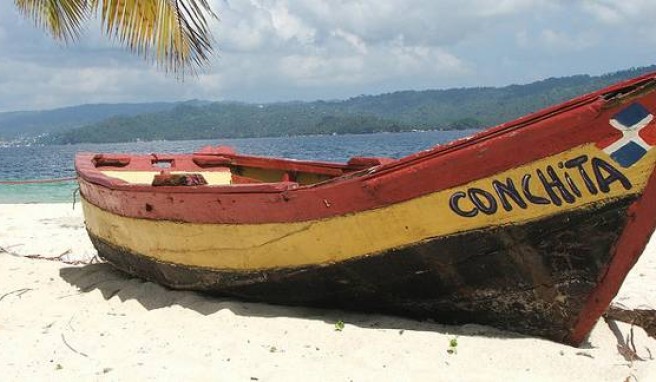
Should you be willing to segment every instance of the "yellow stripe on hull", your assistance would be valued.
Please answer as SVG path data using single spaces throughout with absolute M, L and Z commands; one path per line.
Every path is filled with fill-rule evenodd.
M 643 190 L 654 166 L 656 149 L 629 168 L 621 168 L 602 151 L 591 145 L 584 145 L 569 151 L 451 189 L 438 192 L 378 209 L 307 222 L 258 224 L 198 224 L 130 218 L 116 215 L 100 209 L 84 200 L 83 205 L 87 227 L 91 233 L 112 244 L 159 261 L 214 269 L 247 270 L 327 264 L 405 246 L 431 238 L 507 224 L 518 224 L 639 193 Z M 544 172 L 549 167 L 556 170 L 563 180 L 567 176 L 579 186 L 580 194 L 575 201 L 557 206 L 553 204 L 529 204 L 525 209 L 514 205 L 510 212 L 500 207 L 501 195 L 494 194 L 493 180 L 503 182 L 509 179 L 519 185 L 526 174 L 534 174 L 530 191 L 537 197 L 547 198 L 546 190 L 538 179 L 538 170 Z M 561 163 L 582 156 L 599 158 L 614 165 L 630 183 L 630 190 L 620 181 L 610 182 L 608 191 L 593 193 L 584 186 L 584 177 L 576 167 L 568 169 Z M 454 193 L 464 192 L 471 189 L 483 190 L 499 199 L 499 207 L 495 213 L 478 213 L 472 217 L 459 216 L 450 206 Z M 471 200 L 464 197 L 458 200 L 459 207 L 468 211 L 475 207 Z M 582 168 L 592 175 L 591 159 Z

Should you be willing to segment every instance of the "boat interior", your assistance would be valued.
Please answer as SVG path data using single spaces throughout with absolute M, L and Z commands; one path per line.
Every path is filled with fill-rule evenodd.
M 340 163 L 286 159 L 241 155 L 237 154 L 231 147 L 224 146 L 212 147 L 207 146 L 190 155 L 170 154 L 133 155 L 123 154 L 97 154 L 91 159 L 95 169 L 103 175 L 130 184 L 161 186 L 221 185 L 292 182 L 301 185 L 310 185 L 322 182 L 351 173 L 357 172 L 375 166 L 392 162 L 392 158 L 355 157 L 344 163 Z

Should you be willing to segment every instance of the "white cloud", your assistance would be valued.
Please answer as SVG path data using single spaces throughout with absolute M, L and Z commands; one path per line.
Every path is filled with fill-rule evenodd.
M 228 2 L 215 2 L 217 8 L 222 15 L 223 22 L 218 28 L 218 32 L 229 45 L 237 45 L 241 38 L 237 30 L 245 32 L 247 42 L 252 34 L 269 36 L 268 44 L 277 45 L 284 41 L 310 46 L 327 44 L 337 31 L 343 36 L 347 34 L 367 45 L 388 43 L 401 36 L 409 45 L 441 45 L 457 43 L 473 34 L 485 32 L 485 28 L 497 24 L 503 24 L 507 18 L 530 9 L 537 10 L 548 6 L 549 2 L 538 0 L 473 0 L 464 7 L 461 1 L 449 0 L 442 1 L 424 0 L 418 1 L 396 0 L 327 1 L 319 0 L 235 0 Z
M 329 57 L 317 55 L 313 56 L 305 55 L 292 55 L 281 58 L 278 63 L 278 68 L 280 73 L 300 86 L 320 86 L 328 81 L 333 83 L 350 84 L 357 84 L 362 82 L 362 70 L 364 63 L 361 57 Z
M 294 40 L 303 45 L 308 45 L 314 43 L 316 31 L 315 29 L 307 25 L 297 16 L 291 13 L 286 3 L 284 2 L 274 2 L 273 6 L 267 10 L 270 12 L 272 25 L 278 36 L 285 41 Z M 263 10 L 268 8 L 264 5 L 262 5 Z
M 468 4 L 475 13 L 484 17 L 495 17 L 515 14 L 525 12 L 523 11 L 549 6 L 550 1 L 531 0 L 479 0 Z
M 601 27 L 611 28 L 609 33 L 627 30 L 631 30 L 636 37 L 634 44 L 656 44 L 656 25 L 652 21 L 656 16 L 656 1 L 650 0 L 624 0 L 620 1 L 602 0 L 583 0 L 583 7 L 584 11 L 591 15 L 603 25 Z
M 603 22 L 608 24 L 615 25 L 628 22 L 650 23 L 650 21 L 656 14 L 656 3 L 652 0 L 624 0 L 620 1 L 612 0 L 583 0 L 583 6 L 585 10 L 593 15 Z
M 216 38 L 217 53 L 208 68 L 196 77 L 187 77 L 183 83 L 156 69 L 150 62 L 128 54 L 125 49 L 101 36 L 99 21 L 92 22 L 79 42 L 70 46 L 54 43 L 46 34 L 18 15 L 12 2 L 0 2 L 0 111 L 61 106 L 89 102 L 149 101 L 193 98 L 242 100 L 259 102 L 297 99 L 343 98 L 355 95 L 397 90 L 507 84 L 576 73 L 597 73 L 653 63 L 656 52 L 656 26 L 649 22 L 656 13 L 656 0 L 469 0 L 358 0 L 213 0 L 212 4 L 221 21 L 211 24 Z
M 522 29 L 515 33 L 515 38 L 516 44 L 520 47 L 524 48 L 529 46 L 530 43 L 529 36 L 528 32 L 524 29 Z
M 589 12 L 599 20 L 607 24 L 617 24 L 621 23 L 624 17 L 619 11 L 617 4 L 611 3 L 606 3 L 598 1 L 590 0 L 586 0 L 583 4 L 585 10 Z
M 364 55 L 368 52 L 366 43 L 363 39 L 356 35 L 338 28 L 338 29 L 332 31 L 332 35 L 336 37 L 340 37 L 350 45 L 360 54 Z
M 578 51 L 594 45 L 598 43 L 598 40 L 596 36 L 592 34 L 584 32 L 579 34 L 573 34 L 551 29 L 545 29 L 540 34 L 540 39 L 545 47 L 560 53 L 567 51 Z

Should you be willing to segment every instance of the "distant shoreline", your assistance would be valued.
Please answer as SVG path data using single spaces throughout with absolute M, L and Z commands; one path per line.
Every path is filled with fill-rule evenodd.
M 221 140 L 250 139 L 264 139 L 287 138 L 316 137 L 347 136 L 358 136 L 380 134 L 396 134 L 419 133 L 442 132 L 455 132 L 466 131 L 474 133 L 485 130 L 487 128 L 479 128 L 475 129 L 428 129 L 422 130 L 418 129 L 399 131 L 379 131 L 352 133 L 330 133 L 308 134 L 286 135 L 257 136 L 235 137 L 227 137 L 205 138 L 196 139 L 192 138 L 168 139 L 159 139 L 147 140 L 143 139 L 128 141 L 102 142 L 87 142 L 65 143 L 39 143 L 18 141 L 10 142 L 0 142 L 0 148 L 13 147 L 26 147 L 37 146 L 41 147 L 50 146 L 66 146 L 84 144 L 118 144 L 141 143 L 168 142 L 191 141 L 199 141 L 211 139 Z

